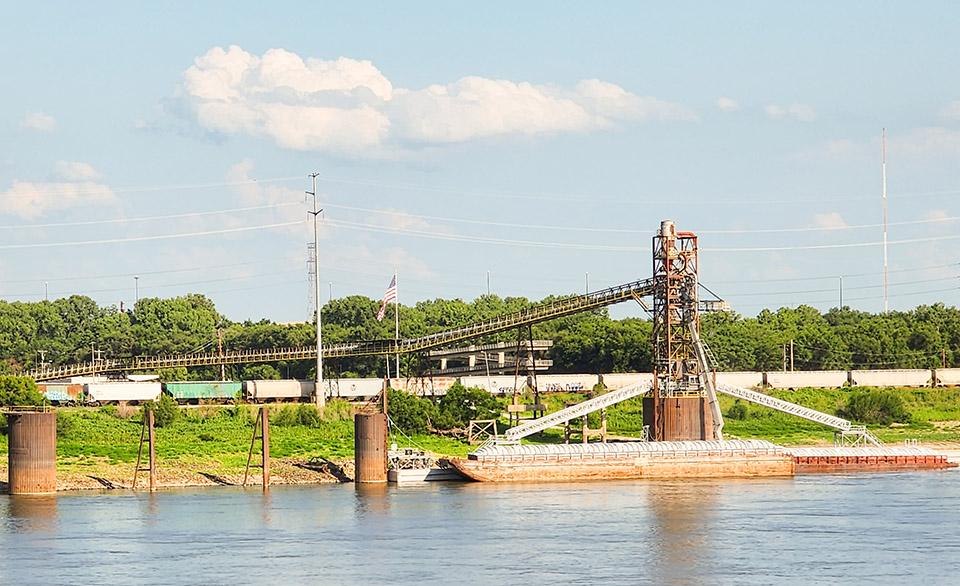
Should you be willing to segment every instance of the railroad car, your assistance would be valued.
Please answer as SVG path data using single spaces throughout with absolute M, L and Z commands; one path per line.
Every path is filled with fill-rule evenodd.
M 796 389 L 809 387 L 818 388 L 840 388 L 849 382 L 849 371 L 780 371 L 764 373 L 765 385 L 775 389 Z
M 850 381 L 852 385 L 877 387 L 920 387 L 931 386 L 931 381 L 936 379 L 936 375 L 929 369 L 890 369 L 886 370 L 856 370 L 850 371 Z
M 62 405 L 80 403 L 83 401 L 83 384 L 61 383 L 39 383 L 37 386 L 40 393 L 49 401 L 54 404 Z
M 286 379 L 284 380 L 256 380 L 244 381 L 243 387 L 246 400 L 257 403 L 281 401 L 309 401 L 314 394 L 316 384 L 312 381 Z
M 83 392 L 87 403 L 98 404 L 121 402 L 142 403 L 148 401 L 154 401 L 158 400 L 162 391 L 162 386 L 160 382 L 103 382 L 83 384 Z
M 169 381 L 163 383 L 163 390 L 179 402 L 192 402 L 197 403 L 202 400 L 209 401 L 228 402 L 234 399 L 243 389 L 243 382 L 225 381 Z

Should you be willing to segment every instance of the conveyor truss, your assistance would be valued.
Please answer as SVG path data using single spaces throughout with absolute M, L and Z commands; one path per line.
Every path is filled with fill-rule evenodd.
M 647 296 L 653 293 L 653 279 L 644 279 L 590 293 L 563 298 L 523 310 L 464 326 L 416 338 L 393 340 L 387 339 L 336 344 L 323 347 L 323 359 L 418 352 L 477 337 L 494 334 Z M 290 348 L 272 348 L 159 356 L 106 359 L 28 371 L 22 373 L 39 381 L 109 372 L 147 370 L 162 368 L 207 366 L 225 364 L 239 364 L 316 359 L 316 345 Z

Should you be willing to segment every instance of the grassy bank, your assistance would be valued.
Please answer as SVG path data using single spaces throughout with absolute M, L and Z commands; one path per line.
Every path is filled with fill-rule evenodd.
M 231 479 L 242 478 L 252 438 L 257 411 L 251 406 L 224 407 L 204 406 L 179 409 L 179 416 L 169 425 L 156 428 L 156 451 L 159 470 L 172 478 L 200 475 Z M 142 426 L 141 411 L 135 408 L 121 409 L 108 406 L 99 408 L 66 408 L 58 410 L 57 455 L 58 478 L 83 484 L 82 478 L 101 478 L 118 485 L 129 485 L 136 462 Z M 301 470 L 341 465 L 354 456 L 353 406 L 343 401 L 332 401 L 322 419 L 313 406 L 270 406 L 271 453 L 275 470 L 285 462 L 293 464 Z M 411 438 L 398 437 L 392 441 L 404 446 L 412 444 L 443 454 L 464 455 L 470 447 L 456 440 L 433 436 L 416 435 Z M 5 463 L 8 444 L 6 434 L 0 436 L 0 465 Z M 259 441 L 255 449 L 254 462 L 259 463 Z
M 255 407 L 242 405 L 180 408 L 176 420 L 156 430 L 158 467 L 165 485 L 187 484 L 206 479 L 221 483 L 238 483 L 243 476 L 257 412 Z M 132 478 L 140 439 L 142 414 L 138 408 L 103 407 L 58 409 L 57 476 L 67 487 L 128 486 Z M 271 452 L 275 474 L 287 482 L 332 482 L 352 477 L 354 405 L 337 400 L 329 404 L 322 418 L 311 405 L 271 406 Z M 960 442 L 960 389 L 885 389 L 900 400 L 905 412 L 902 423 L 868 426 L 881 440 L 893 444 L 909 438 L 929 442 Z M 725 438 L 763 439 L 786 445 L 832 444 L 833 432 L 825 426 L 721 395 L 720 404 L 725 416 Z M 774 391 L 773 396 L 835 415 L 847 407 L 853 395 L 865 389 L 802 389 L 795 391 Z M 638 397 L 616 405 L 608 411 L 608 430 L 612 435 L 638 437 L 643 430 L 642 399 Z M 390 439 L 401 446 L 415 445 L 439 454 L 464 456 L 472 447 L 453 438 L 432 435 L 414 435 L 411 439 L 401 434 Z M 542 396 L 550 412 L 586 398 L 585 394 L 561 393 Z M 562 431 L 550 430 L 529 438 L 529 442 L 556 443 L 562 441 Z M 0 435 L 0 469 L 6 463 L 7 435 Z M 599 414 L 591 414 L 590 427 L 599 427 Z

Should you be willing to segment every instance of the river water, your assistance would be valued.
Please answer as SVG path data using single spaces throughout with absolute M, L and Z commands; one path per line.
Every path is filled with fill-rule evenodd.
M 545 484 L 426 483 L 420 486 L 355 489 L 354 485 L 274 487 L 266 495 L 258 489 L 218 488 L 166 490 L 153 494 L 122 491 L 62 493 L 51 498 L 0 496 L 0 583 L 7 584 L 567 584 L 960 584 L 960 471 L 940 471 L 798 476 L 794 478 L 605 482 Z

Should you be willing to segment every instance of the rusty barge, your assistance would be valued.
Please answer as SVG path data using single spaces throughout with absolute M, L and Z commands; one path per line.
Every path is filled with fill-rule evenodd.
M 486 482 L 567 481 L 614 479 L 638 479 L 793 476 L 793 474 L 918 469 L 940 469 L 957 466 L 947 461 L 947 456 L 923 447 L 881 447 L 785 448 L 763 440 L 715 440 L 711 441 L 681 441 L 535 445 L 484 445 L 464 458 L 451 460 L 451 464 L 463 475 L 473 480 Z

